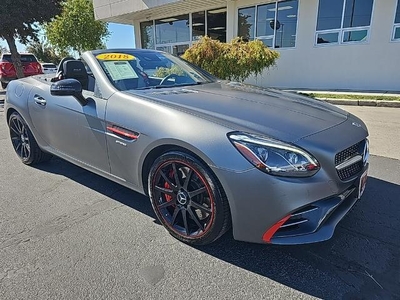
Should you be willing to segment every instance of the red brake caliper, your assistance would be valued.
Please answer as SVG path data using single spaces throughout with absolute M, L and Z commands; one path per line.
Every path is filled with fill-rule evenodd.
M 168 203 L 169 202 L 172 200 L 172 196 L 171 195 L 167 195 L 166 193 L 165 197 Z M 173 170 L 171 170 L 168 175 L 169 178 L 172 179 L 174 177 Z M 167 181 L 164 183 L 164 187 L 167 189 L 170 189 L 171 188 L 168 182 Z

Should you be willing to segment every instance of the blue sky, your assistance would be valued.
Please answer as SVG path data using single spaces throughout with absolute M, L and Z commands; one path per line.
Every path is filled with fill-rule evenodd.
M 106 41 L 107 48 L 130 48 L 135 47 L 135 43 L 134 32 L 133 26 L 129 25 L 125 25 L 113 23 L 109 23 L 109 30 L 111 34 L 107 42 Z M 19 52 L 25 52 L 25 46 L 17 42 L 17 47 Z M 8 48 L 8 46 L 5 40 L 0 39 L 0 46 Z

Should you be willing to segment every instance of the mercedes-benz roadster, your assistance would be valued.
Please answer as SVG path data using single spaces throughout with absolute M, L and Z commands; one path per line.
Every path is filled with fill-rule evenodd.
M 12 145 L 22 162 L 29 165 L 45 161 L 55 155 L 140 193 L 148 195 L 157 217 L 173 237 L 193 245 L 204 245 L 216 240 L 232 227 L 234 239 L 249 242 L 283 244 L 298 244 L 322 241 L 331 237 L 337 224 L 363 194 L 367 177 L 369 151 L 366 125 L 356 117 L 329 104 L 302 96 L 286 92 L 219 80 L 190 63 L 169 54 L 151 50 L 116 49 L 91 51 L 83 54 L 80 60 L 65 57 L 60 64 L 57 76 L 53 79 L 42 75 L 12 81 L 7 88 L 5 107 Z

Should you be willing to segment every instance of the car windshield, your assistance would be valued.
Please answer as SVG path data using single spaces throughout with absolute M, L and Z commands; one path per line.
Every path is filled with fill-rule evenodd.
M 43 68 L 57 68 L 56 65 L 52 64 L 42 64 Z
M 216 81 L 213 76 L 193 65 L 175 56 L 163 52 L 143 50 L 111 52 L 99 52 L 93 53 L 112 84 L 120 91 L 171 87 L 196 85 Z
M 20 57 L 20 59 L 22 63 L 26 63 L 37 62 L 37 61 L 34 55 L 28 54 L 21 54 Z M 4 54 L 2 58 L 4 62 L 5 61 L 12 62 L 11 54 Z

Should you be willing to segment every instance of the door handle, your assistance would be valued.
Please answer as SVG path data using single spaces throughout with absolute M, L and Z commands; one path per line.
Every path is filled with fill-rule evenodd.
M 35 95 L 34 98 L 35 103 L 39 105 L 44 106 L 46 105 L 46 100 L 42 97 L 38 95 Z

